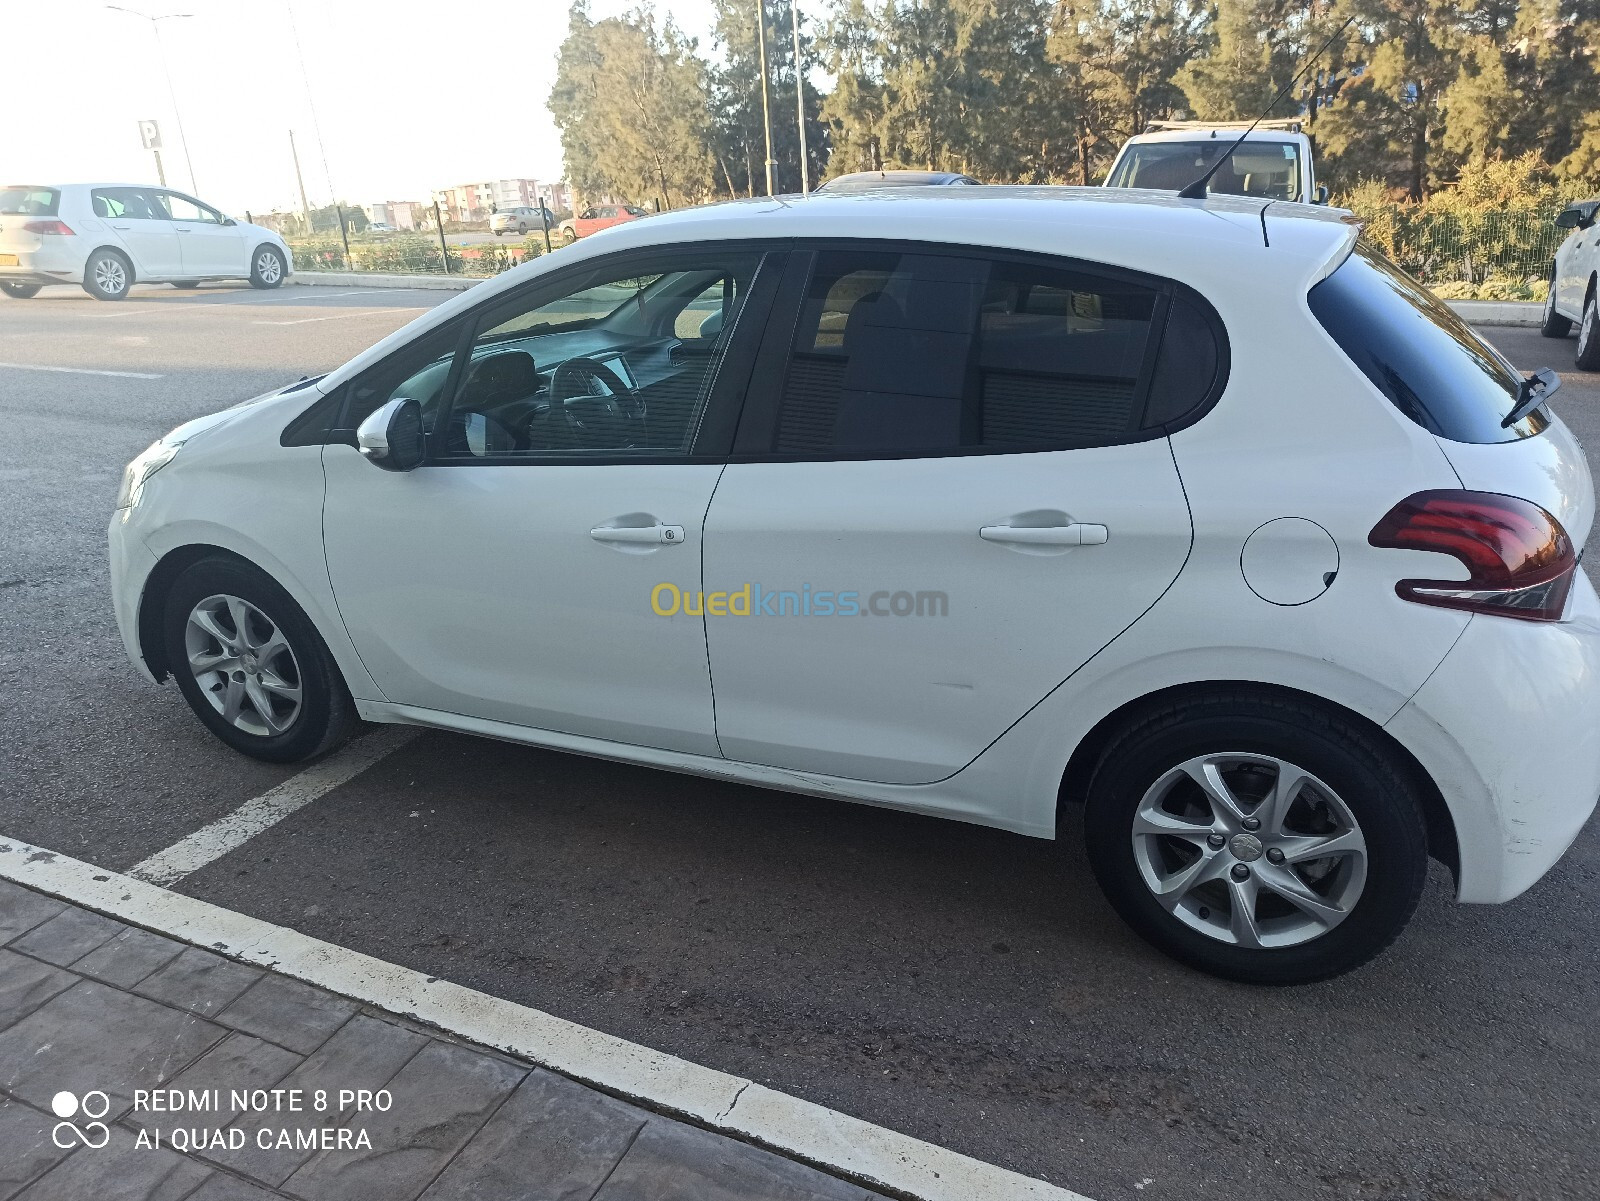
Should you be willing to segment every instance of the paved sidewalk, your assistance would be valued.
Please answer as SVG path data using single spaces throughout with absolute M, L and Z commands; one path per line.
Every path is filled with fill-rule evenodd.
M 109 919 L 0 880 L 0 1201 L 409 1201 L 770 1201 L 875 1201 L 876 1195 L 781 1156 L 639 1108 L 524 1062 L 448 1039 L 310 985 Z

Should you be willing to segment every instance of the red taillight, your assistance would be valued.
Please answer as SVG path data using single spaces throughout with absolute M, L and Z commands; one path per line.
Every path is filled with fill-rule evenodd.
M 25 223 L 22 228 L 26 232 L 45 235 L 63 235 L 70 236 L 74 233 L 65 223 L 59 220 L 33 220 Z
M 1519 498 L 1499 494 L 1457 490 L 1436 490 L 1417 493 L 1396 504 L 1371 531 L 1368 542 L 1375 547 L 1437 552 L 1450 555 L 1465 565 L 1470 577 L 1462 581 L 1406 579 L 1395 584 L 1398 596 L 1419 603 L 1539 621 L 1560 620 L 1577 563 L 1572 543 L 1559 521 L 1540 506 Z

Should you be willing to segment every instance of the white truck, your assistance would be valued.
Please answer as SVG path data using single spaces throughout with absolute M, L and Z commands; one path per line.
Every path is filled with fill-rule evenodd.
M 1178 191 L 1202 175 L 1240 138 L 1251 122 L 1156 121 L 1121 147 L 1103 186 Z M 1262 120 L 1207 185 L 1209 192 L 1315 204 L 1327 203 L 1328 189 L 1315 183 L 1313 142 L 1296 119 Z
M 1579 325 L 1575 362 L 1579 370 L 1600 371 L 1600 295 L 1600 226 L 1600 198 L 1570 203 L 1556 218 L 1556 226 L 1571 231 L 1557 250 L 1551 270 L 1549 294 L 1545 303 L 1541 332 L 1546 337 L 1565 338 L 1575 321 Z

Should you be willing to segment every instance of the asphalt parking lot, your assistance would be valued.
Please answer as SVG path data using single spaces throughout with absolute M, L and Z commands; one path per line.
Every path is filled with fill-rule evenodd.
M 175 885 L 183 892 L 706 1064 L 1097 1197 L 1526 1198 L 1600 1195 L 1600 1027 L 1592 1010 L 1600 975 L 1600 834 L 1592 824 L 1563 862 L 1529 894 L 1506 907 L 1455 907 L 1437 870 L 1413 926 L 1379 962 L 1335 982 L 1275 992 L 1228 984 L 1178 968 L 1129 934 L 1098 895 L 1078 846 L 439 733 L 423 733 L 361 775 Z M 0 308 L 0 832 L 121 872 L 295 774 L 234 755 L 202 730 L 173 688 L 147 685 L 128 666 L 110 614 L 103 534 L 122 465 L 155 437 L 184 420 L 336 364 L 450 294 L 290 287 L 272 293 L 218 285 L 191 292 L 139 287 L 119 305 L 60 288 Z M 1592 449 L 1600 445 L 1600 377 L 1572 372 L 1572 342 L 1548 343 L 1529 330 L 1486 330 L 1520 367 L 1556 366 L 1566 385 L 1554 405 Z

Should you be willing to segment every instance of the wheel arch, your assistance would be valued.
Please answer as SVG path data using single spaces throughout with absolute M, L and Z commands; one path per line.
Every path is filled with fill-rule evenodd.
M 1220 690 L 1253 691 L 1263 695 L 1295 700 L 1337 714 L 1344 720 L 1357 724 L 1393 753 L 1396 762 L 1416 786 L 1423 805 L 1430 856 L 1449 868 L 1453 877 L 1459 875 L 1460 858 L 1455 821 L 1439 787 L 1414 754 L 1377 723 L 1355 711 L 1318 695 L 1282 685 L 1252 681 L 1214 680 L 1181 683 L 1142 695 L 1119 706 L 1096 723 L 1079 741 L 1068 761 L 1058 786 L 1057 817 L 1058 828 L 1069 813 L 1083 806 L 1096 762 L 1118 732 L 1139 721 L 1149 710 L 1189 699 L 1199 700 Z
M 257 567 L 242 555 L 220 546 L 208 544 L 189 544 L 170 551 L 159 560 L 147 578 L 140 598 L 137 616 L 137 632 L 140 655 L 158 683 L 165 681 L 171 673 L 165 650 L 162 626 L 167 597 L 179 575 L 195 563 L 212 558 L 224 559 Z
M 134 282 L 139 282 L 139 271 L 130 253 L 124 248 L 118 245 L 110 243 L 103 243 L 93 248 L 84 259 L 84 277 L 87 279 L 89 265 L 97 255 L 104 251 L 115 253 L 127 266 L 130 288 Z

